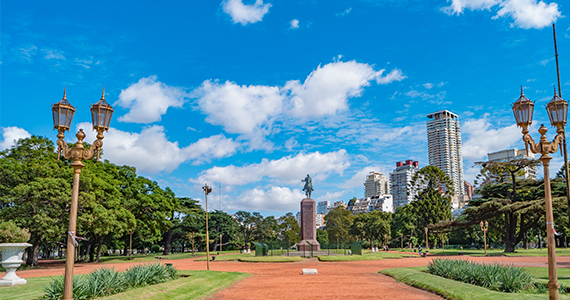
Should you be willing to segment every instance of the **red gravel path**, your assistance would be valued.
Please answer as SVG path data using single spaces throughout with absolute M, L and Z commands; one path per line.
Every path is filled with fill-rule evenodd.
M 443 299 L 438 296 L 429 293 L 397 282 L 389 277 L 378 274 L 379 270 L 389 268 L 423 266 L 430 262 L 429 258 L 388 259 L 376 261 L 342 262 L 320 262 L 315 259 L 304 260 L 296 263 L 253 263 L 231 262 L 210 262 L 210 269 L 218 271 L 230 271 L 250 273 L 254 275 L 214 295 L 212 299 L 342 299 Z M 532 266 L 547 267 L 547 257 L 468 257 L 472 260 L 482 262 L 492 262 L 511 263 L 518 266 Z M 63 263 L 49 262 L 41 262 L 46 269 L 39 269 L 18 271 L 18 275 L 23 278 L 60 275 L 64 274 Z M 172 264 L 179 270 L 206 270 L 206 262 L 194 262 L 192 258 L 178 260 L 162 260 Z M 118 264 L 77 264 L 74 270 L 76 274 L 88 273 L 96 268 L 104 267 L 111 267 L 122 271 L 134 263 L 120 263 Z M 557 267 L 570 267 L 570 257 L 557 257 Z M 303 268 L 313 268 L 318 270 L 318 275 L 301 275 Z

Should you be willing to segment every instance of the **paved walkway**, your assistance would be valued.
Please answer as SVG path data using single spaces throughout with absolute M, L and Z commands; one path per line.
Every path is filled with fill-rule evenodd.
M 218 271 L 230 271 L 252 273 L 252 276 L 241 281 L 229 288 L 215 294 L 212 299 L 361 299 L 443 299 L 438 296 L 397 282 L 390 277 L 378 274 L 380 269 L 403 267 L 425 266 L 431 260 L 427 258 L 388 259 L 375 261 L 343 262 L 320 262 L 316 259 L 306 259 L 301 262 L 289 263 L 253 263 L 231 262 L 210 262 L 210 269 Z M 547 267 L 547 257 L 464 257 L 475 261 L 484 262 L 498 262 L 512 264 L 519 266 Z M 63 263 L 50 262 L 44 265 L 45 269 L 24 270 L 17 273 L 22 278 L 59 275 L 64 275 Z M 162 260 L 172 264 L 179 270 L 206 270 L 206 262 L 194 262 L 194 259 L 182 259 L 178 260 Z M 96 268 L 104 267 L 112 267 L 118 270 L 123 270 L 135 263 L 120 263 L 118 264 L 78 264 L 73 271 L 77 274 L 88 273 Z M 557 257 L 558 267 L 570 267 L 570 257 Z M 303 268 L 313 268 L 318 270 L 318 275 L 301 275 Z

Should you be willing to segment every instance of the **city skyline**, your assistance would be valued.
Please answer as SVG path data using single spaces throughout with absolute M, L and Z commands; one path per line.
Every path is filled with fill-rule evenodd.
M 526 1 L 507 6 L 501 5 L 515 1 L 413 1 L 405 5 L 388 1 L 255 1 L 223 0 L 200 3 L 144 3 L 132 7 L 104 1 L 96 7 L 83 3 L 36 2 L 26 3 L 4 3 L 0 23 L 2 31 L 0 150 L 10 147 L 15 139 L 35 134 L 57 140 L 51 121 L 50 104 L 60 101 L 66 86 L 68 101 L 78 109 L 67 137 L 70 141 L 80 127 L 85 129 L 89 144 L 96 138 L 89 126 L 89 105 L 98 101 L 105 86 L 107 101 L 117 108 L 105 137 L 103 157 L 117 164 L 135 166 L 140 174 L 158 182 L 163 187 L 170 187 L 180 197 L 188 196 L 202 201 L 201 187 L 206 182 L 214 188 L 211 207 L 218 209 L 220 196 L 223 211 L 249 210 L 278 215 L 297 210 L 303 196 L 301 180 L 308 172 L 313 178 L 315 202 L 362 198 L 364 177 L 372 171 L 390 174 L 396 162 L 412 159 L 422 166 L 429 165 L 425 115 L 446 109 L 460 116 L 465 179 L 472 183 L 478 171 L 472 163 L 487 160 L 487 153 L 513 148 L 524 149 L 520 131 L 515 125 L 510 106 L 519 96 L 521 83 L 528 98 L 542 106 L 553 97 L 552 86 L 556 81 L 551 23 L 556 22 L 563 98 L 569 99 L 570 87 L 570 21 L 566 16 L 568 4 L 558 1 Z M 532 130 L 536 141 L 536 125 L 549 123 L 545 110 L 537 109 Z M 560 167 L 562 158 L 553 154 L 551 177 Z M 535 15 L 530 19 L 523 9 L 531 9 Z M 548 125 L 551 140 L 555 131 Z

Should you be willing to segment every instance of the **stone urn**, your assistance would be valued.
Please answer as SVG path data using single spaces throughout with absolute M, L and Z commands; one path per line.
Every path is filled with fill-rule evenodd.
M 6 271 L 6 275 L 0 279 L 0 286 L 11 286 L 21 284 L 25 284 L 28 282 L 24 279 L 20 278 L 16 275 L 16 270 L 23 262 L 22 258 L 23 256 L 24 250 L 33 245 L 26 243 L 0 243 L 0 251 L 2 255 L 2 261 L 0 262 Z

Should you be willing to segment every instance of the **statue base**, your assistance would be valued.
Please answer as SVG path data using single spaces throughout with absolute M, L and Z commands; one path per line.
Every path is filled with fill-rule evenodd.
M 316 239 L 316 205 L 314 200 L 309 198 L 301 200 L 300 206 L 301 224 L 300 228 L 301 232 L 301 241 L 297 245 L 297 249 L 301 251 L 320 251 L 320 245 Z
M 320 245 L 317 240 L 303 240 L 297 244 L 297 247 L 298 251 L 320 251 Z

